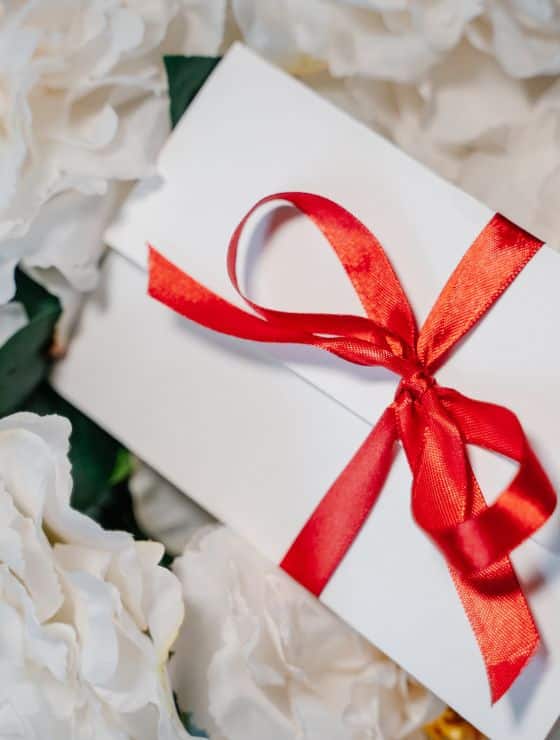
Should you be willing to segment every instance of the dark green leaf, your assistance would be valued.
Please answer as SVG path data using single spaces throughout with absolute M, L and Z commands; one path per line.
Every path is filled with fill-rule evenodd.
M 192 712 L 183 712 L 179 709 L 175 696 L 175 700 L 178 714 L 182 723 L 184 727 L 190 735 L 194 737 L 207 738 L 209 737 L 207 733 L 203 730 L 198 727 L 194 722 Z
M 15 299 L 24 305 L 30 322 L 9 339 L 0 349 L 0 417 L 16 410 L 47 374 L 50 363 L 47 352 L 51 343 L 55 325 L 60 315 L 61 309 L 58 299 L 20 271 L 16 270 L 16 290 Z
M 187 56 L 166 56 L 164 59 L 168 82 L 170 102 L 170 115 L 172 128 L 174 127 L 219 61 L 220 57 Z
M 101 499 L 100 503 L 96 509 L 94 518 L 107 530 L 121 530 L 129 532 L 136 540 L 146 540 L 150 538 L 139 526 L 135 516 L 132 498 L 127 479 L 109 489 L 108 494 Z M 169 568 L 172 561 L 165 552 L 160 564 Z

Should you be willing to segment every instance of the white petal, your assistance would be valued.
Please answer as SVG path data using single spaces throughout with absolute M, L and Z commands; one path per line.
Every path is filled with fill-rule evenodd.
M 193 711 L 195 722 L 212 734 L 231 740 L 260 740 L 264 736 L 282 740 L 295 737 L 361 740 L 377 726 L 381 740 L 401 737 L 419 728 L 429 716 L 430 694 L 407 677 L 403 671 L 344 624 L 305 591 L 226 529 L 220 527 L 200 534 L 189 543 L 183 556 L 175 561 L 174 570 L 182 584 L 187 616 L 175 646 L 171 666 L 173 686 L 183 709 Z
M 184 609 L 179 582 L 173 574 L 158 564 L 163 554 L 163 548 L 159 543 L 139 542 L 136 547 L 142 567 L 144 579 L 143 590 L 143 610 L 146 616 L 148 629 L 153 642 L 157 657 L 160 662 L 164 662 L 167 658 L 170 649 L 176 638 L 184 616 Z
M 2 711 L 5 700 L 15 707 L 21 720 L 22 737 L 94 739 L 99 736 L 121 740 L 184 740 L 187 736 L 178 719 L 166 673 L 167 656 L 184 614 L 179 583 L 171 573 L 157 565 L 164 551 L 159 543 L 135 543 L 129 533 L 104 531 L 97 523 L 69 507 L 71 480 L 68 456 L 69 422 L 60 418 L 21 413 L 0 419 L 0 625 L 0 732 L 14 729 L 13 715 Z
M 114 190 L 103 196 L 86 196 L 73 192 L 65 193 L 53 198 L 43 210 L 29 233 L 16 241 L 20 244 L 13 246 L 20 248 L 27 269 L 47 287 L 57 294 L 62 293 L 59 285 L 47 276 L 46 269 L 53 268 L 59 272 L 65 283 L 80 291 L 87 291 L 95 287 L 98 271 L 98 264 L 103 252 L 102 234 L 110 218 L 115 205 Z
M 179 0 L 179 12 L 170 29 L 170 37 L 166 43 L 166 47 L 175 54 L 198 55 L 212 56 L 218 54 L 223 38 L 225 29 L 227 0 Z M 182 20 L 182 28 L 176 27 Z
M 84 572 L 68 572 L 66 578 L 70 586 L 75 612 L 75 624 L 81 644 L 81 674 L 86 681 L 94 685 L 106 683 L 115 673 L 119 659 L 118 642 L 113 623 L 114 595 L 109 587 L 97 579 Z

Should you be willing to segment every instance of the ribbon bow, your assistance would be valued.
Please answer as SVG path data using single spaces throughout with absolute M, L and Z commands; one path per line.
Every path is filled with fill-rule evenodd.
M 149 293 L 182 315 L 213 330 L 253 341 L 311 344 L 353 363 L 383 366 L 401 377 L 393 403 L 387 408 L 358 451 L 326 493 L 284 557 L 281 566 L 314 594 L 319 595 L 352 543 L 377 500 L 392 462 L 396 441 L 401 440 L 413 475 L 412 508 L 415 521 L 442 551 L 485 662 L 493 701 L 497 701 L 510 687 L 539 645 L 539 635 L 508 554 L 542 525 L 555 509 L 556 495 L 532 449 L 516 416 L 504 407 L 467 398 L 453 389 L 440 387 L 433 375 L 454 347 L 475 326 L 543 244 L 500 215 L 495 215 L 475 240 L 442 291 L 420 332 L 402 287 L 379 241 L 358 219 L 336 203 L 318 195 L 288 191 L 263 198 L 248 213 L 233 232 L 226 261 L 232 284 L 255 313 L 246 312 L 211 292 L 150 248 Z M 257 305 L 241 292 L 236 272 L 239 237 L 249 217 L 262 204 L 275 200 L 288 201 L 311 219 L 327 238 L 345 269 L 368 317 L 362 316 L 277 311 Z M 487 505 L 471 467 L 465 445 L 476 445 L 507 457 L 519 464 L 515 477 L 492 505 Z

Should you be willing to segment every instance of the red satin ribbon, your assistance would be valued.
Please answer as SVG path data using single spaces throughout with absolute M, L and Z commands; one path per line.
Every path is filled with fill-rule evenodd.
M 401 441 L 413 474 L 412 509 L 416 521 L 442 551 L 484 659 L 494 702 L 508 690 L 539 645 L 539 635 L 508 554 L 542 525 L 555 509 L 556 496 L 515 415 L 503 407 L 470 399 L 452 389 L 439 387 L 433 375 L 455 346 L 487 312 L 543 244 L 499 214 L 493 217 L 466 253 L 440 295 L 420 332 L 402 287 L 379 241 L 353 215 L 329 199 L 308 193 L 291 192 L 272 195 L 259 201 L 238 225 L 230 241 L 227 262 L 232 283 L 255 313 L 246 312 L 210 291 L 150 248 L 149 293 L 182 315 L 215 331 L 254 341 L 312 344 L 356 364 L 384 366 L 401 377 L 395 399 L 318 505 L 281 562 L 283 568 L 316 595 L 320 594 L 359 532 L 376 501 L 392 463 L 396 440 Z M 273 200 L 288 201 L 311 219 L 327 238 L 350 278 L 367 316 L 295 313 L 274 310 L 257 305 L 242 293 L 235 273 L 239 238 L 246 221 L 258 207 Z M 469 443 L 506 456 L 519 464 L 517 475 L 491 506 L 487 505 L 472 470 L 466 448 Z

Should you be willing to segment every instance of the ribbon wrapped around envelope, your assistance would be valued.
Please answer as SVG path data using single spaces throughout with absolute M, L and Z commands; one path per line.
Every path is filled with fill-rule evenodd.
M 252 341 L 314 345 L 355 364 L 385 367 L 401 378 L 393 401 L 316 508 L 282 560 L 281 567 L 315 595 L 320 594 L 354 540 L 378 498 L 391 465 L 397 441 L 401 441 L 413 475 L 412 510 L 416 522 L 442 551 L 483 657 L 494 702 L 506 692 L 540 645 L 538 632 L 508 554 L 531 535 L 551 516 L 557 502 L 553 487 L 535 455 L 516 415 L 504 407 L 464 397 L 455 389 L 439 387 L 434 374 L 460 340 L 476 325 L 540 248 L 543 243 L 500 215 L 495 215 L 477 237 L 446 284 L 419 332 L 405 293 L 379 241 L 360 221 L 339 205 L 319 195 L 288 191 L 263 198 L 249 211 L 232 234 L 227 257 L 228 272 L 233 285 L 255 313 L 247 312 L 216 295 L 150 248 L 149 294 L 183 316 L 215 331 Z M 367 316 L 285 312 L 259 306 L 241 292 L 236 272 L 239 237 L 249 217 L 263 204 L 276 200 L 291 203 L 314 222 L 328 240 L 349 277 Z M 486 503 L 469 461 L 467 444 L 478 446 L 509 458 L 519 465 L 515 477 L 490 506 Z

